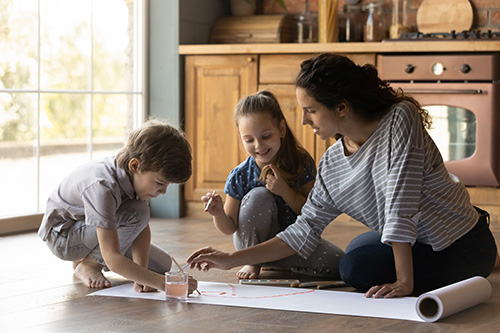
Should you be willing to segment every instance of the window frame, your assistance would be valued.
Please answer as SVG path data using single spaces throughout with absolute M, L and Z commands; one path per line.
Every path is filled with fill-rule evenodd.
M 149 33 L 148 25 L 149 13 L 149 0 L 134 0 L 134 10 L 138 12 L 134 17 L 137 28 L 134 33 L 141 33 L 138 37 L 140 41 L 139 46 L 140 50 L 133 55 L 137 58 L 137 70 L 139 74 L 136 73 L 137 81 L 139 85 L 138 89 L 133 91 L 114 91 L 94 90 L 93 86 L 86 90 L 74 90 L 40 89 L 40 60 L 37 64 L 38 71 L 37 89 L 0 89 L 0 93 L 26 93 L 37 94 L 38 103 L 36 111 L 37 133 L 36 146 L 37 173 L 39 173 L 40 163 L 40 95 L 47 93 L 55 93 L 84 94 L 89 95 L 92 101 L 93 95 L 99 95 L 104 94 L 109 95 L 116 94 L 137 96 L 141 97 L 139 103 L 136 98 L 134 102 L 138 106 L 140 111 L 134 115 L 134 129 L 145 121 L 148 113 L 148 81 L 149 75 L 148 71 L 149 67 L 148 54 L 149 43 L 148 39 Z M 37 208 L 38 212 L 33 212 L 11 216 L 0 217 L 0 235 L 5 235 L 38 230 L 44 214 L 41 210 L 39 202 L 40 202 L 40 182 L 38 174 L 37 176 Z M 38 22 L 37 26 L 39 35 L 40 27 L 40 0 L 38 0 Z M 38 58 L 40 54 L 40 37 L 38 34 L 37 43 Z M 93 77 L 92 65 L 93 61 L 91 56 L 91 64 L 90 77 Z M 88 157 L 92 157 L 92 148 Z M 91 22 L 91 30 L 93 27 L 93 22 Z M 91 54 L 93 54 L 93 49 L 91 46 Z

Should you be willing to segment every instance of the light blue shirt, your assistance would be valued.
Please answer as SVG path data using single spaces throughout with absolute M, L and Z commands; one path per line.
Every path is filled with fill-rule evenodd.
M 115 214 L 123 201 L 137 198 L 131 181 L 125 171 L 117 166 L 116 157 L 109 157 L 101 160 L 90 161 L 82 165 L 65 177 L 58 187 L 53 191 L 48 200 L 45 214 L 38 232 L 39 236 L 45 241 L 52 229 L 59 231 L 69 227 L 77 221 L 84 221 L 88 225 L 109 229 L 117 229 Z

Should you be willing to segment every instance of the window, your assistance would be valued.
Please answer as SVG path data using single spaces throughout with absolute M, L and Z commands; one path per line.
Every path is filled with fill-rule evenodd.
M 128 132 L 143 121 L 145 97 L 144 89 L 145 11 L 143 0 L 0 0 L 0 185 L 0 218 L 43 213 L 48 196 L 66 174 L 85 161 L 115 154 L 122 147 Z

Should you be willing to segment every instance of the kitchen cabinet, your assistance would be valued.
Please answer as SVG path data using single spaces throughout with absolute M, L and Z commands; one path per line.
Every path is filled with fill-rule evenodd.
M 232 112 L 235 105 L 240 98 L 257 90 L 266 88 L 272 90 L 278 97 L 288 122 L 295 132 L 298 139 L 317 161 L 334 140 L 323 141 L 315 137 L 310 129 L 301 125 L 299 111 L 295 98 L 295 89 L 293 82 L 301 61 L 319 52 L 333 52 L 347 55 L 358 64 L 375 63 L 375 54 L 437 54 L 462 52 L 487 54 L 500 52 L 500 41 L 432 41 L 405 41 L 369 43 L 240 44 L 179 45 L 179 53 L 185 60 L 186 83 L 184 88 L 186 133 L 193 147 L 193 176 L 185 186 L 186 215 L 206 217 L 199 197 L 209 191 L 217 190 L 221 194 L 228 172 L 247 155 L 242 147 L 233 121 Z M 488 210 L 492 216 L 492 221 L 500 221 L 500 188 L 468 187 L 473 204 Z
M 290 128 L 300 142 L 318 162 L 325 151 L 332 141 L 322 141 L 314 135 L 310 128 L 301 124 L 301 111 L 296 100 L 294 80 L 300 67 L 300 63 L 314 55 L 309 53 L 301 54 L 190 55 L 185 57 L 185 123 L 186 135 L 193 148 L 193 177 L 186 183 L 184 198 L 188 205 L 188 212 L 190 202 L 199 204 L 201 196 L 214 190 L 222 194 L 227 176 L 232 169 L 246 158 L 247 154 L 242 145 L 233 118 L 234 107 L 240 99 L 259 90 L 268 89 L 277 96 Z M 346 54 L 358 64 L 370 63 L 375 64 L 375 53 L 370 54 Z
M 212 56 L 188 56 L 185 60 L 185 129 L 187 137 L 192 146 L 193 154 L 193 174 L 190 180 L 185 184 L 185 201 L 199 201 L 201 196 L 216 189 L 221 194 L 229 171 L 240 162 L 245 155 L 234 123 L 233 114 L 234 107 L 241 97 L 256 91 L 257 87 L 257 56 L 236 55 Z

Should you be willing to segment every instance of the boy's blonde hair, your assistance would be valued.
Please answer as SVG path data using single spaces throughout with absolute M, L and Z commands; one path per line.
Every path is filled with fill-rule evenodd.
M 130 134 L 127 143 L 118 153 L 116 157 L 118 166 L 123 169 L 130 175 L 130 171 L 128 165 L 131 159 L 136 158 L 140 161 L 140 172 L 159 172 L 163 179 L 171 183 L 181 184 L 186 182 L 190 177 L 192 173 L 192 168 L 191 163 L 192 159 L 191 152 L 191 147 L 182 131 L 174 127 L 166 122 L 154 119 L 146 122 L 141 126 Z

